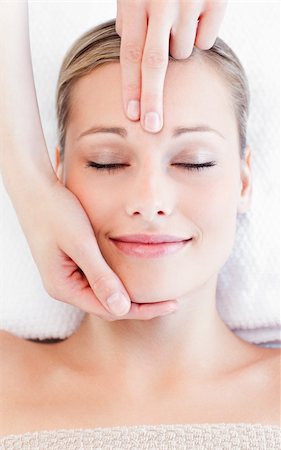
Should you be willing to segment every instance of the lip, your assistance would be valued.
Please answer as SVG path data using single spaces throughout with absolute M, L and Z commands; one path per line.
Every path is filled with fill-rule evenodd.
M 132 235 L 128 236 L 124 236 L 116 238 L 111 238 L 112 243 L 114 244 L 116 248 L 125 254 L 131 256 L 142 258 L 157 258 L 170 255 L 176 253 L 191 242 L 193 238 L 187 239 L 181 239 L 177 237 L 173 236 L 161 235 Z
M 169 235 L 164 235 L 156 234 L 158 235 L 148 234 L 133 234 L 129 235 L 125 235 L 121 236 L 113 237 L 111 239 L 124 242 L 136 243 L 153 244 L 176 242 L 180 242 L 188 240 L 189 238 L 175 236 Z

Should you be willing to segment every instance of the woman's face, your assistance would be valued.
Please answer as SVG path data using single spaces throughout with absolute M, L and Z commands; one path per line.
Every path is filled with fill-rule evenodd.
M 130 122 L 123 114 L 120 63 L 110 63 L 102 66 L 77 81 L 73 88 L 71 96 L 71 110 L 66 135 L 64 164 L 60 164 L 57 152 L 57 170 L 61 180 L 78 198 L 88 215 L 101 251 L 108 264 L 121 279 L 132 299 L 140 303 L 161 301 L 181 297 L 203 286 L 211 277 L 216 276 L 230 254 L 234 240 L 237 212 L 244 212 L 248 206 L 250 194 L 250 152 L 244 169 L 240 164 L 238 131 L 231 98 L 227 86 L 214 69 L 203 61 L 193 59 L 186 62 L 169 63 L 164 88 L 164 126 L 161 132 L 153 134 L 144 131 L 139 122 Z M 112 238 L 130 234 L 161 234 L 177 236 L 183 240 L 192 239 L 177 251 L 166 256 L 148 257 L 126 254 L 113 243 Z M 119 168 L 108 170 L 99 169 L 89 166 L 90 161 L 99 164 L 120 164 Z M 125 128 L 121 132 L 93 132 L 96 127 Z M 185 165 L 206 164 L 210 167 L 193 168 Z

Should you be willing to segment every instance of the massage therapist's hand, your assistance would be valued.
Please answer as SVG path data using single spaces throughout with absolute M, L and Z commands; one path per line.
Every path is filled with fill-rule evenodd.
M 105 320 L 132 319 L 147 320 L 164 314 L 174 301 L 165 301 L 153 304 L 140 304 L 132 303 L 121 281 L 108 265 L 101 254 L 88 217 L 77 197 L 58 180 L 51 163 L 43 134 L 33 77 L 28 26 L 28 5 L 26 1 L 0 3 L 0 51 L 1 57 L 0 84 L 0 166 L 3 182 L 15 209 L 19 221 L 26 237 L 34 259 L 40 272 L 45 289 L 54 298 L 73 305 L 86 312 L 96 315 Z M 127 297 L 127 308 L 124 315 L 111 314 L 106 304 L 106 299 L 120 291 Z
M 120 60 L 124 111 L 128 118 L 134 120 L 141 120 L 141 124 L 147 132 L 159 132 L 163 126 L 163 97 L 164 81 L 168 64 L 169 52 L 176 59 L 186 59 L 191 55 L 194 45 L 201 49 L 208 49 L 212 47 L 215 41 L 226 9 L 227 1 L 218 0 L 117 0 L 116 31 L 121 38 Z
M 76 196 L 58 180 L 54 183 L 44 186 L 37 185 L 39 190 L 28 199 L 32 201 L 32 209 L 27 217 L 22 217 L 22 225 L 47 292 L 54 298 L 78 307 L 82 310 L 93 314 L 109 321 L 120 319 L 150 319 L 167 312 L 169 306 L 177 302 L 173 301 L 145 304 L 131 303 L 125 289 L 117 276 L 106 263 L 101 253 L 88 217 Z M 127 298 L 127 314 L 121 316 L 112 314 L 108 310 L 106 303 L 109 296 L 114 295 L 119 291 Z

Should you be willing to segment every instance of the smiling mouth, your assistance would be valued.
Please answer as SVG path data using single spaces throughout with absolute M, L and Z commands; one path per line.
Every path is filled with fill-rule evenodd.
M 157 258 L 167 256 L 175 253 L 179 251 L 183 248 L 190 244 L 192 238 L 186 240 L 171 242 L 152 243 L 134 242 L 126 242 L 119 240 L 114 239 L 110 239 L 113 244 L 118 250 L 127 255 L 136 257 L 141 258 Z

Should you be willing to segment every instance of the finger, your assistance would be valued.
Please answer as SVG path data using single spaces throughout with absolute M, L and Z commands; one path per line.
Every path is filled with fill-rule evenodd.
M 99 300 L 95 295 L 91 287 L 90 287 L 87 279 L 83 273 L 78 269 L 75 273 L 71 274 L 66 283 L 61 283 L 61 295 L 54 295 L 53 297 L 60 300 L 77 307 L 86 313 L 90 313 L 102 318 L 108 317 L 111 321 L 113 315 L 107 311 Z
M 180 22 L 177 27 L 173 27 L 171 31 L 170 46 L 170 54 L 176 59 L 186 59 L 191 55 L 194 45 L 198 23 L 196 18 L 194 17 L 189 20 L 185 22 Z
M 132 301 L 130 311 L 121 317 L 107 311 L 98 299 L 93 292 L 85 275 L 80 269 L 76 267 L 72 270 L 75 263 L 69 258 L 67 258 L 69 262 L 67 263 L 64 257 L 64 266 L 69 265 L 70 272 L 65 284 L 60 279 L 60 284 L 61 296 L 54 295 L 54 297 L 67 303 L 71 304 L 88 313 L 93 314 L 104 320 L 110 321 L 127 319 L 136 320 L 149 320 L 153 318 L 165 315 L 170 314 L 178 309 L 178 302 L 174 300 L 151 303 L 140 304 Z
M 144 9 L 136 6 L 138 5 L 134 1 L 132 4 L 128 3 L 126 6 L 126 14 L 123 14 L 122 22 L 123 24 L 120 51 L 120 58 L 121 80 L 123 99 L 124 110 L 129 119 L 134 120 L 139 120 L 140 114 L 140 108 L 139 103 L 141 92 L 141 64 L 147 28 L 147 22 L 146 13 Z
M 44 260 L 44 266 L 49 276 L 46 277 L 41 273 L 44 286 L 49 295 L 55 299 L 59 300 L 77 307 L 82 310 L 89 313 L 94 313 L 97 315 L 101 315 L 107 312 L 99 300 L 94 294 L 84 273 L 77 265 L 72 258 L 65 254 L 65 252 L 55 247 L 52 253 L 52 258 L 48 261 Z M 54 259 L 53 255 L 56 255 Z
M 178 310 L 178 302 L 174 300 L 175 301 L 165 301 L 153 303 L 146 303 L 142 304 L 131 302 L 131 308 L 128 314 L 123 319 L 147 320 L 158 317 L 170 314 Z
M 98 299 L 106 310 L 116 315 L 123 315 L 127 313 L 131 306 L 131 301 L 123 285 L 117 276 L 107 264 L 102 255 L 93 233 L 89 238 L 72 245 L 66 252 L 80 268 L 85 275 L 94 294 Z M 89 291 L 86 291 L 87 299 L 89 295 Z
M 150 17 L 148 28 L 142 63 L 142 80 L 141 103 L 141 124 L 145 130 L 153 133 L 160 131 L 163 125 L 163 96 L 164 82 L 168 65 L 169 49 L 170 27 L 169 22 L 162 16 L 162 21 L 157 20 L 156 15 Z
M 141 304 L 133 302 L 131 303 L 131 307 L 128 313 L 121 316 L 117 316 L 107 311 L 94 295 L 92 290 L 89 286 L 85 286 L 85 289 L 79 291 L 76 296 L 77 300 L 76 304 L 79 308 L 104 320 L 110 321 L 121 320 L 150 320 L 150 319 L 163 316 L 168 315 L 178 310 L 178 302 L 175 300 Z M 71 298 L 72 300 L 74 292 L 72 293 Z
M 178 305 L 177 301 L 163 301 L 161 302 L 151 303 L 147 303 L 141 304 L 132 302 L 130 311 L 125 315 L 121 317 L 117 317 L 112 315 L 105 311 L 98 316 L 105 320 L 111 321 L 120 320 L 150 320 L 153 318 L 159 317 L 171 314 L 178 310 Z
M 115 29 L 117 33 L 121 38 L 122 32 L 122 2 L 119 1 L 121 0 L 117 0 L 117 11 L 115 25 Z
M 143 320 L 148 320 L 155 317 L 165 315 L 171 312 L 171 307 L 176 308 L 178 303 L 174 300 L 143 304 L 135 303 L 130 300 L 129 309 L 125 307 L 124 309 L 111 309 L 96 297 L 97 290 L 102 289 L 108 290 L 105 296 L 107 298 L 117 293 L 117 289 L 114 290 L 114 286 L 115 280 L 112 281 L 112 276 L 116 276 L 110 269 L 110 273 L 108 275 L 103 273 L 100 279 L 98 278 L 92 283 L 89 282 L 89 275 L 85 280 L 85 276 L 80 274 L 81 280 L 84 277 L 85 284 L 83 288 L 79 287 L 79 291 L 75 297 L 75 293 L 71 293 L 71 298 L 79 298 L 79 303 L 77 306 L 85 311 L 92 313 L 106 320 L 128 319 Z M 76 273 L 76 280 L 80 276 Z M 103 287 L 101 283 L 105 285 Z
M 189 57 L 192 52 L 196 35 L 197 27 L 198 23 L 198 19 L 203 6 L 201 1 L 195 2 L 184 2 L 180 4 L 177 17 L 173 25 L 171 30 L 170 45 L 170 53 L 174 58 L 179 59 L 185 59 Z
M 92 314 L 104 320 L 111 322 L 117 320 L 129 319 L 134 320 L 149 320 L 153 318 L 169 314 L 178 309 L 178 305 L 177 301 L 165 301 L 148 304 L 140 304 L 132 302 L 131 307 L 128 313 L 121 317 L 107 311 L 95 295 L 91 287 L 90 287 L 87 279 L 83 273 L 70 258 L 63 256 L 63 262 L 64 270 L 67 270 L 68 276 L 62 280 L 60 276 L 56 283 L 56 275 L 51 276 L 53 285 L 60 286 L 55 292 L 52 292 L 48 289 L 46 289 L 51 296 L 56 299 L 72 305 L 87 313 Z
M 53 298 L 75 306 L 87 313 L 93 314 L 104 320 L 111 321 L 125 319 L 146 320 L 171 313 L 169 308 L 172 306 L 177 308 L 177 301 L 165 301 L 148 304 L 140 304 L 132 302 L 131 307 L 128 313 L 121 317 L 107 311 L 99 300 L 95 295 L 89 284 L 88 280 L 83 272 L 70 257 L 66 255 L 60 249 L 58 256 L 55 260 L 59 262 L 59 267 L 54 267 L 53 263 L 54 259 L 52 258 L 51 264 L 47 264 L 48 270 L 49 280 L 42 278 L 46 290 Z
M 213 46 L 218 35 L 219 29 L 226 10 L 226 2 L 215 2 L 211 8 L 207 10 L 200 16 L 195 41 L 195 45 L 199 48 L 205 50 L 209 49 Z

